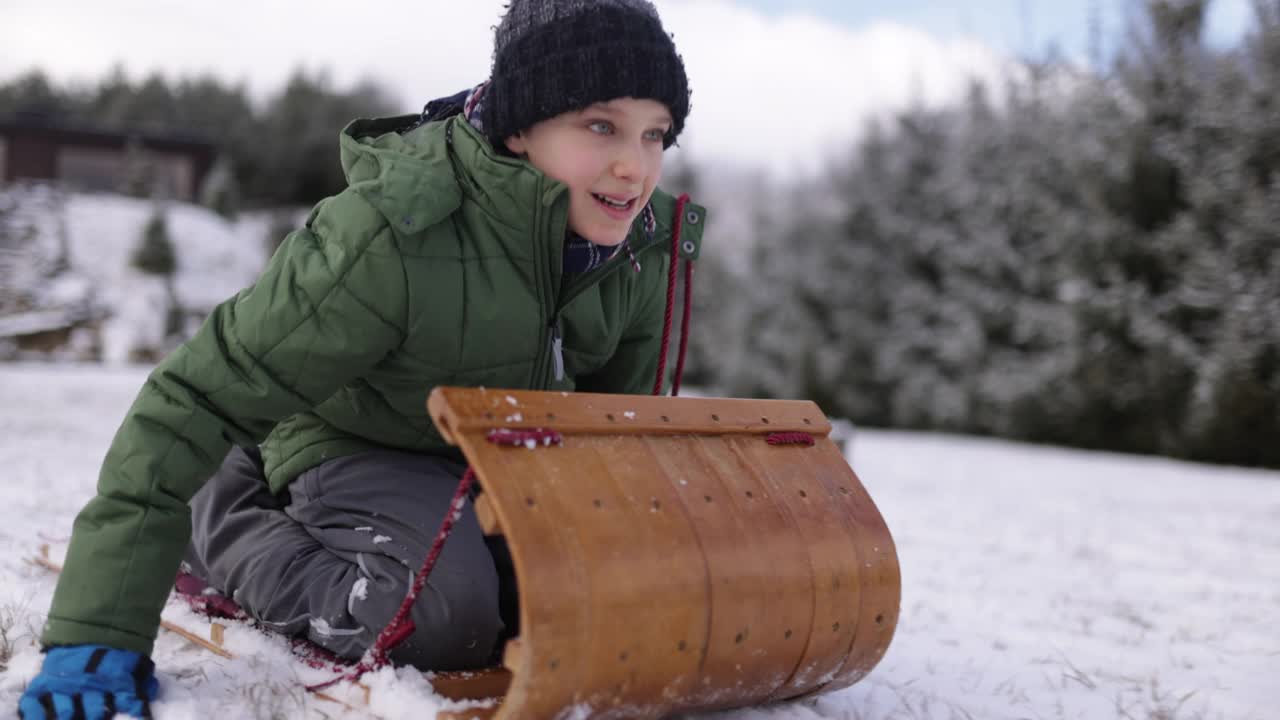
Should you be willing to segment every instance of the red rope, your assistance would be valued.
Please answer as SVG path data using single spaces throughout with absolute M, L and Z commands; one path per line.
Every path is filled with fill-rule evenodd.
M 460 517 L 475 477 L 474 469 L 468 468 L 461 479 L 450 504 L 450 510 L 445 517 L 425 561 L 416 576 L 413 584 L 395 615 L 378 636 L 373 646 L 362 661 L 346 676 L 339 676 L 323 683 L 307 686 L 308 691 L 319 691 L 331 686 L 342 680 L 356 681 L 364 674 L 388 664 L 388 653 L 397 645 L 413 633 L 415 628 L 410 615 L 411 609 L 425 585 L 427 579 L 438 559 L 456 521 Z
M 690 328 L 692 304 L 692 285 L 694 266 L 690 259 L 685 265 L 685 272 L 683 310 L 681 326 L 681 335 L 675 376 L 673 381 L 672 396 L 678 396 L 684 370 L 685 361 L 690 333 Z
M 778 432 L 767 435 L 767 442 L 771 445 L 800 445 L 811 446 L 815 445 L 815 441 L 811 434 L 800 432 Z
M 677 200 L 673 221 L 671 243 L 671 257 L 668 275 L 666 303 L 664 317 L 664 323 L 657 374 L 652 394 L 661 396 L 663 386 L 672 325 L 676 283 L 679 260 L 680 240 L 685 208 L 690 199 L 687 193 L 681 195 Z M 673 384 L 673 396 L 678 390 L 683 362 L 683 348 L 686 342 L 682 339 L 682 349 L 676 377 Z

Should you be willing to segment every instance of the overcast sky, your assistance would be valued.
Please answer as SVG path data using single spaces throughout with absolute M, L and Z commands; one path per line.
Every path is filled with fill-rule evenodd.
M 966 76 L 997 78 L 1007 58 L 1041 50 L 1051 41 L 1082 61 L 1086 56 L 1089 4 L 1095 5 L 1109 35 L 1118 35 L 1129 0 L 981 0 L 969 3 L 934 0 L 660 0 L 656 3 L 685 60 L 693 89 L 693 109 L 679 150 L 701 160 L 761 166 L 785 173 L 818 168 L 834 146 L 849 142 L 864 119 L 911 102 L 942 103 L 962 92 Z M 177 0 L 0 0 L 0 79 L 37 66 L 58 79 L 95 80 L 118 62 L 134 80 L 157 69 L 169 76 L 206 72 L 244 83 L 258 96 L 277 90 L 293 68 L 326 69 L 339 87 L 367 77 L 391 90 L 404 112 L 418 110 L 427 99 L 454 92 L 486 77 L 490 61 L 492 29 L 500 17 L 504 0 L 390 0 L 368 5 L 334 1 L 227 0 L 196 2 Z M 1246 21 L 1248 0 L 1217 0 L 1210 25 L 1211 38 L 1231 37 Z

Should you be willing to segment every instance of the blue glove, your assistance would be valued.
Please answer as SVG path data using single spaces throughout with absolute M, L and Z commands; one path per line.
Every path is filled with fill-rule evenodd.
M 96 720 L 109 719 L 120 713 L 142 718 L 151 718 L 150 703 L 158 694 L 158 682 L 154 676 L 154 664 L 150 658 L 139 653 L 95 645 L 78 645 L 48 648 L 41 671 L 27 688 L 19 702 L 19 716 L 24 720 Z

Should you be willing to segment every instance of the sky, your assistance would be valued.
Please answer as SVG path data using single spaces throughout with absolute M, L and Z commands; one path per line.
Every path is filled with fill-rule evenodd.
M 849 27 L 856 27 L 877 21 L 899 22 L 941 37 L 969 35 L 975 37 L 999 52 L 1035 56 L 1052 43 L 1067 55 L 1084 61 L 1090 56 L 1090 15 L 1096 16 L 1103 31 L 1103 51 L 1114 50 L 1117 35 L 1122 31 L 1135 0 L 974 0 L 956 2 L 942 2 L 938 0 L 895 0 L 891 2 L 836 0 L 744 0 L 739 4 L 773 15 L 805 13 Z M 1223 42 L 1238 36 L 1249 18 L 1249 0 L 1212 0 L 1208 28 L 1209 39 L 1214 42 Z
M 972 76 L 994 82 L 1012 58 L 1040 54 L 1052 43 L 1083 63 L 1089 57 L 1088 8 L 1096 5 L 1106 36 L 1119 38 L 1129 0 L 1054 1 L 1050 0 L 981 0 L 976 2 L 803 0 L 657 0 L 659 9 L 685 60 L 693 92 L 693 109 L 677 152 L 699 161 L 762 168 L 785 176 L 820 169 L 840 148 L 848 147 L 868 120 L 916 102 L 933 106 L 960 97 Z M 490 61 L 492 29 L 500 17 L 505 0 L 406 0 L 357 11 L 352 3 L 321 0 L 305 4 L 278 0 L 225 0 L 195 3 L 172 0 L 0 0 L 0 80 L 37 66 L 57 79 L 92 83 L 117 63 L 135 80 L 158 70 L 171 77 L 206 72 L 243 83 L 259 98 L 279 89 L 293 69 L 326 70 L 339 88 L 369 78 L 388 88 L 403 112 L 415 111 L 431 98 L 453 93 L 486 77 Z M 1209 36 L 1221 40 L 1237 36 L 1247 20 L 1249 0 L 1215 0 Z

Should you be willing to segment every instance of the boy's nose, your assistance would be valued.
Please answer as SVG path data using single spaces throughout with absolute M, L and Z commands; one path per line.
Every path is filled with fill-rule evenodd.
M 644 155 L 641 147 L 628 144 L 620 149 L 613 162 L 613 173 L 617 178 L 631 179 L 642 175 L 644 171 Z

